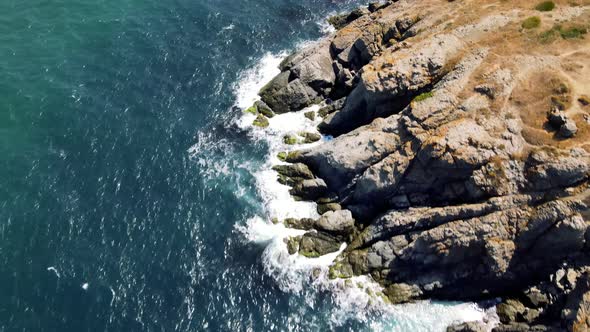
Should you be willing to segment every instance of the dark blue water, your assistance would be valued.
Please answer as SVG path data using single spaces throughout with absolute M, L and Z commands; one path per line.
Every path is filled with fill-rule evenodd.
M 317 294 L 311 307 L 304 295 L 285 293 L 264 273 L 260 257 L 264 246 L 247 242 L 235 226 L 260 212 L 261 207 L 251 170 L 264 161 L 266 147 L 232 124 L 239 111 L 230 109 L 235 101 L 236 81 L 243 70 L 253 67 L 266 53 L 292 49 L 297 43 L 321 37 L 320 21 L 330 12 L 352 7 L 353 1 L 303 0 L 27 0 L 2 0 L 0 8 L 0 331 L 230 331 L 364 329 L 369 326 L 353 319 L 336 325 L 327 318 L 332 303 L 328 294 Z M 197 143 L 200 153 L 196 159 L 187 150 Z

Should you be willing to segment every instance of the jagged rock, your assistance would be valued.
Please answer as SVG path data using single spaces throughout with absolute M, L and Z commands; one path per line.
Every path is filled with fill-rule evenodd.
M 535 286 L 534 286 L 525 292 L 525 295 L 529 302 L 532 306 L 537 308 L 542 307 L 544 307 L 550 303 L 548 296 Z
M 276 165 L 271 168 L 282 175 L 289 177 L 293 177 L 305 179 L 313 179 L 314 175 L 306 165 L 301 163 L 293 163 L 295 164 L 280 165 Z
M 576 125 L 575 121 L 571 120 L 572 119 L 567 119 L 563 125 L 559 128 L 559 132 L 560 136 L 566 138 L 570 138 L 574 136 L 577 133 L 578 129 Z
M 304 199 L 314 200 L 322 196 L 328 192 L 328 188 L 325 182 L 321 179 L 307 179 L 300 182 L 291 189 L 290 192 L 292 195 L 300 197 Z
M 359 18 L 360 17 L 369 13 L 369 9 L 361 7 L 354 10 L 349 13 L 342 14 L 333 16 L 328 18 L 328 22 L 332 25 L 337 29 L 341 29 L 351 22 Z M 374 6 L 371 8 L 375 8 L 375 4 Z
M 318 110 L 318 115 L 322 117 L 326 117 L 328 115 L 341 109 L 344 105 L 346 99 L 342 98 L 335 101 L 334 101 Z
M 526 308 L 522 303 L 517 300 L 509 299 L 497 305 L 496 310 L 501 322 L 507 324 L 514 322 L 516 322 L 524 315 Z
M 299 135 L 303 137 L 303 143 L 307 143 L 305 144 L 316 142 L 320 140 L 321 140 L 321 135 L 317 133 L 304 132 Z
M 480 322 L 467 322 L 465 323 L 449 326 L 446 331 L 449 332 L 486 332 L 487 330 L 486 326 L 484 325 Z
M 296 218 L 288 218 L 284 220 L 284 224 L 286 227 L 304 230 L 309 230 L 313 228 L 316 222 L 314 219 L 308 218 L 294 219 Z
M 265 128 L 269 126 L 269 122 L 267 118 L 263 115 L 262 114 L 258 114 L 256 118 L 253 122 L 252 124 L 255 126 L 263 128 Z
M 315 120 L 316 115 L 315 111 L 309 111 L 304 113 L 304 116 L 310 120 L 313 121 Z
M 301 236 L 297 236 L 293 237 L 290 237 L 286 239 L 286 241 L 288 252 L 291 256 L 292 255 L 298 252 L 299 248 L 299 244 L 301 240 Z
M 500 325 L 492 329 L 492 332 L 559 332 L 562 330 L 559 328 L 549 326 L 539 325 L 535 325 L 531 326 L 525 323 L 512 323 L 505 325 Z
M 337 211 L 342 209 L 341 205 L 337 203 L 318 203 L 317 208 L 318 213 L 321 215 L 329 211 Z
M 291 74 L 289 71 L 285 71 L 276 77 L 264 87 L 262 89 L 259 93 L 263 102 L 264 102 L 271 108 L 273 112 L 278 114 L 300 110 L 315 103 L 320 101 L 318 93 L 299 79 L 288 81 Z
M 417 298 L 421 294 L 421 290 L 417 286 L 400 283 L 389 285 L 383 292 L 389 299 L 393 304 L 403 303 L 408 302 Z
M 254 105 L 259 113 L 267 117 L 267 118 L 271 118 L 274 117 L 275 114 L 274 113 L 269 106 L 264 103 L 263 101 L 259 100 L 254 103 Z
M 548 118 L 549 124 L 555 128 L 559 128 L 566 123 L 567 119 L 567 117 L 563 111 L 557 108 L 554 108 L 553 110 L 548 113 Z
M 329 211 L 325 213 L 321 216 L 317 222 L 316 227 L 320 230 L 325 231 L 329 233 L 342 234 L 347 234 L 351 232 L 354 228 L 354 218 L 349 210 L 338 210 L 336 211 Z
M 340 243 L 334 238 L 326 234 L 317 232 L 306 232 L 302 237 L 300 241 L 299 248 L 299 254 L 308 257 L 313 258 L 321 256 L 330 253 L 338 251 L 340 247 Z
M 294 186 L 290 193 L 304 199 L 317 200 L 321 219 L 306 221 L 304 227 L 325 233 L 310 232 L 305 236 L 311 256 L 337 249 L 336 241 L 322 238 L 328 235 L 351 242 L 330 267 L 330 277 L 346 278 L 356 275 L 369 275 L 389 290 L 388 295 L 395 303 L 420 299 L 477 300 L 499 297 L 510 299 L 498 307 L 505 323 L 496 327 L 495 331 L 550 331 L 561 325 L 587 324 L 577 314 L 587 312 L 581 280 L 589 251 L 588 203 L 590 170 L 589 125 L 584 102 L 572 103 L 587 84 L 588 39 L 542 41 L 545 32 L 534 33 L 521 31 L 522 18 L 530 15 L 531 3 L 511 2 L 449 1 L 440 2 L 401 0 L 386 7 L 373 5 L 369 13 L 364 13 L 328 37 L 283 61 L 280 75 L 264 89 L 262 99 L 276 112 L 296 110 L 324 99 L 326 104 L 316 113 L 323 118 L 318 128 L 327 137 L 326 142 L 302 151 L 281 155 L 283 160 L 305 164 L 318 178 L 288 180 Z M 543 27 L 562 23 L 584 25 L 588 19 L 586 8 L 562 3 L 558 15 L 543 15 Z M 330 250 L 315 250 L 325 240 L 330 244 Z M 340 223 L 329 219 L 346 214 Z M 328 194 L 338 196 L 323 200 Z
M 337 138 L 303 154 L 302 158 L 305 163 L 309 165 L 313 170 L 317 171 L 318 175 L 327 181 L 333 190 L 338 191 L 349 182 L 351 178 L 396 149 L 396 145 L 399 141 L 399 138 L 395 131 L 397 127 L 397 119 L 389 119 L 385 120 L 381 119 L 376 121 L 370 125 Z M 368 146 L 366 142 L 372 142 Z

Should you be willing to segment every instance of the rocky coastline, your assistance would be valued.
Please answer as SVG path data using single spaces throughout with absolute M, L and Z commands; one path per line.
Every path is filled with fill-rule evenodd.
M 316 201 L 319 218 L 274 220 L 307 232 L 286 242 L 290 254 L 317 257 L 338 251 L 343 241 L 347 246 L 330 268 L 330 278 L 346 278 L 366 274 L 382 285 L 390 303 L 404 303 L 424 299 L 482 301 L 500 299 L 495 306 L 501 322 L 493 331 L 590 331 L 590 181 L 590 41 L 586 35 L 590 24 L 590 1 L 469 1 L 421 1 L 403 0 L 375 3 L 329 19 L 337 31 L 283 60 L 280 73 L 259 92 L 261 100 L 245 111 L 256 115 L 253 125 L 264 128 L 275 114 L 299 111 L 316 104 L 322 107 L 304 115 L 311 119 L 322 118 L 318 129 L 329 141 L 312 148 L 298 150 L 296 145 L 320 141 L 323 136 L 308 131 L 284 137 L 284 143 L 295 147 L 276 156 L 285 163 L 274 167 L 280 183 L 290 186 L 290 192 L 297 200 Z M 448 331 L 483 331 L 487 328 L 475 322 L 448 327 Z

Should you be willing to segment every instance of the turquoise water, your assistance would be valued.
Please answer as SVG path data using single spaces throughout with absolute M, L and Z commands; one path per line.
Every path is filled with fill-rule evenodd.
M 290 278 L 271 269 L 268 241 L 253 241 L 247 235 L 250 220 L 267 214 L 256 172 L 266 163 L 269 145 L 238 124 L 243 112 L 233 106 L 253 91 L 249 84 L 265 66 L 265 61 L 323 35 L 323 23 L 327 14 L 351 8 L 361 1 L 296 0 L 76 0 L 4 0 L 0 2 L 0 326 L 0 331 L 307 331 L 331 330 L 356 331 L 384 328 L 399 331 L 428 331 L 450 312 L 447 305 L 420 305 L 383 315 L 383 311 L 359 310 L 353 306 L 361 298 L 335 297 L 334 292 L 310 287 L 292 291 Z

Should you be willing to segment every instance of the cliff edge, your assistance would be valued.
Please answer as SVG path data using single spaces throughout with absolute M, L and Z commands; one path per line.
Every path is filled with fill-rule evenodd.
M 590 329 L 590 234 L 589 227 L 590 123 L 590 42 L 586 34 L 590 24 L 590 1 L 556 1 L 402 0 L 373 4 L 330 19 L 337 32 L 289 57 L 281 65 L 281 73 L 260 91 L 261 100 L 250 110 L 258 114 L 255 124 L 264 127 L 267 115 L 303 110 L 312 104 L 322 104 L 321 110 L 308 116 L 323 118 L 318 130 L 335 138 L 314 148 L 283 153 L 278 157 L 290 163 L 276 167 L 281 182 L 292 186 L 291 193 L 299 199 L 317 201 L 320 219 L 284 220 L 287 226 L 309 230 L 305 235 L 289 240 L 289 252 L 314 257 L 337 251 L 342 240 L 349 244 L 330 269 L 333 279 L 365 274 L 382 284 L 391 303 L 402 303 L 419 299 L 480 300 L 503 298 L 496 307 L 501 323 L 494 331 L 585 331 Z M 285 137 L 287 143 L 318 140 L 312 133 L 298 138 Z M 479 331 L 477 324 L 467 324 L 448 328 L 454 331 Z

